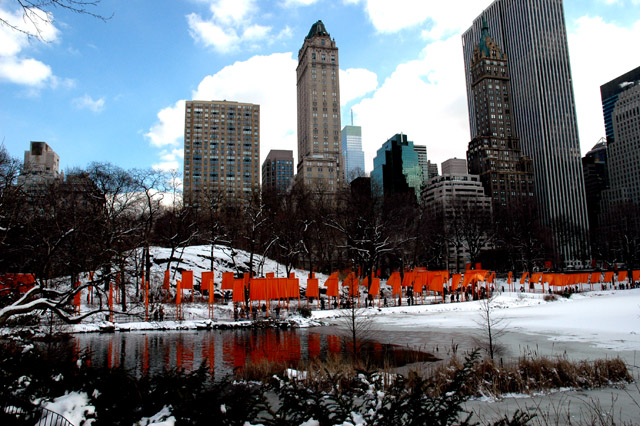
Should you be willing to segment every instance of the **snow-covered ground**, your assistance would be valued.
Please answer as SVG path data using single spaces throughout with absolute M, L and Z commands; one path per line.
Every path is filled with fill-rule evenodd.
M 573 294 L 569 299 L 561 297 L 554 301 L 544 301 L 541 293 L 503 293 L 496 297 L 492 314 L 497 319 L 501 319 L 507 330 L 514 332 L 537 335 L 550 340 L 588 343 L 597 347 L 619 351 L 640 350 L 640 289 L 624 290 L 596 291 Z M 376 330 L 405 332 L 412 331 L 432 331 L 436 329 L 479 329 L 477 322 L 480 316 L 481 301 L 467 302 L 363 309 L 362 314 L 373 317 Z M 313 319 L 330 320 L 336 316 L 336 311 L 313 311 Z

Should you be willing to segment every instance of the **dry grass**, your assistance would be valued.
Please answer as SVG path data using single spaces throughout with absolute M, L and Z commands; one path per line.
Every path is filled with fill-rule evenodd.
M 625 363 L 619 358 L 590 361 L 572 361 L 562 357 L 555 358 L 543 357 L 530 358 L 524 356 L 512 364 L 501 366 L 486 358 L 475 364 L 474 373 L 466 386 L 466 390 L 471 395 L 492 395 L 497 396 L 510 393 L 528 394 L 562 388 L 587 389 L 603 387 L 633 382 L 633 378 L 629 372 Z M 431 375 L 434 382 L 434 394 L 438 394 L 451 380 L 456 369 L 461 367 L 462 363 L 457 358 L 453 358 L 447 363 L 435 368 Z

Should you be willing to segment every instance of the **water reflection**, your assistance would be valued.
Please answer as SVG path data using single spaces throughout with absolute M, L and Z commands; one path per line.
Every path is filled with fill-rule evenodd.
M 112 368 L 122 366 L 138 375 L 159 373 L 167 369 L 180 368 L 191 372 L 204 364 L 217 378 L 231 373 L 237 368 L 242 368 L 246 363 L 275 362 L 293 366 L 304 360 L 319 358 L 323 360 L 332 354 L 339 355 L 349 350 L 351 346 L 339 336 L 316 333 L 310 330 L 289 330 L 267 329 L 263 330 L 231 330 L 97 334 L 76 335 L 76 350 L 89 353 L 89 362 L 95 366 Z M 367 356 L 377 364 L 403 365 L 409 362 L 435 360 L 430 354 L 408 350 L 372 342 L 367 348 Z

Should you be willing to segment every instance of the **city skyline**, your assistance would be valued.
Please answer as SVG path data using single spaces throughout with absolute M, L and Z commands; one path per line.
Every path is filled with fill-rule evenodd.
M 22 36 L 2 27 L 0 35 L 6 42 L 0 50 L 0 137 L 12 156 L 20 157 L 30 140 L 45 140 L 61 157 L 61 169 L 84 167 L 93 161 L 108 161 L 125 168 L 173 167 L 182 165 L 184 100 L 231 100 L 262 105 L 261 163 L 270 149 L 293 149 L 296 157 L 295 71 L 297 52 L 312 23 L 321 18 L 340 47 L 341 119 L 347 123 L 350 109 L 363 129 L 366 172 L 370 172 L 375 151 L 388 135 L 402 132 L 411 135 L 416 144 L 427 145 L 431 161 L 439 164 L 448 158 L 464 156 L 469 135 L 460 33 L 492 2 L 486 1 L 428 7 L 419 2 L 403 2 L 388 6 L 362 1 L 350 1 L 326 7 L 326 2 L 284 2 L 269 6 L 250 1 L 227 2 L 209 1 L 166 2 L 158 10 L 104 0 L 96 11 L 112 18 L 107 23 L 54 10 L 55 26 L 45 32 L 51 43 L 27 42 Z M 607 2 L 595 0 L 591 2 L 564 1 L 582 154 L 586 153 L 604 133 L 598 86 L 640 64 L 640 52 L 625 52 L 625 40 L 638 39 L 640 23 L 629 10 L 640 8 L 629 1 Z M 4 17 L 11 3 L 0 4 Z M 590 67 L 597 59 L 607 67 Z M 389 112 L 389 103 L 404 106 Z M 268 75 L 259 79 L 256 69 Z M 240 86 L 239 80 L 251 80 Z

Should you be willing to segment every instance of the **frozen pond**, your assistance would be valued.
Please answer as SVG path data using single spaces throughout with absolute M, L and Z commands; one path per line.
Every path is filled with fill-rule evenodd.
M 259 363 L 263 361 L 279 363 L 295 367 L 299 362 L 316 358 L 325 359 L 332 354 L 339 355 L 349 351 L 350 343 L 333 329 L 329 334 L 320 329 L 292 329 L 284 330 L 272 328 L 255 330 L 246 329 L 191 331 L 126 332 L 95 334 L 76 334 L 74 338 L 75 350 L 88 352 L 91 365 L 112 368 L 122 366 L 137 375 L 160 373 L 167 369 L 180 368 L 190 372 L 197 369 L 204 363 L 216 377 L 222 377 L 233 372 L 237 368 L 242 368 L 246 362 Z M 373 342 L 368 347 L 367 352 L 373 363 L 378 364 L 404 365 L 410 362 L 435 360 L 430 355 L 406 348 Z

